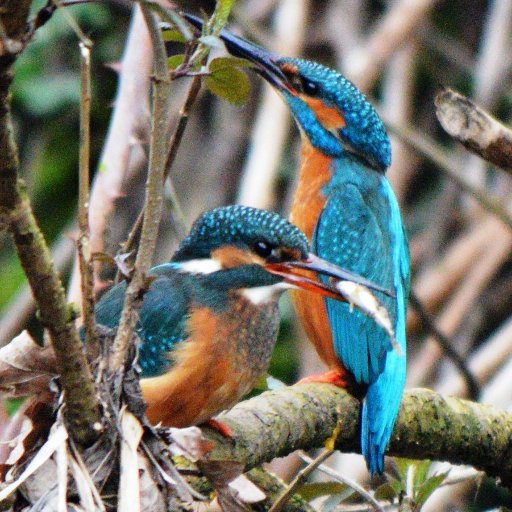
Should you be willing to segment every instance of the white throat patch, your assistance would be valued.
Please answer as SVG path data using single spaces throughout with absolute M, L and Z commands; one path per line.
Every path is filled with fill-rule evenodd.
M 247 299 L 254 305 L 265 304 L 276 300 L 282 292 L 293 287 L 289 285 L 290 284 L 283 282 L 272 285 L 250 288 L 246 288 L 242 290 L 242 295 Z
M 185 272 L 195 274 L 209 274 L 218 271 L 222 269 L 221 265 L 219 261 L 212 258 L 204 258 L 202 259 L 196 259 L 183 262 L 179 263 L 179 270 Z

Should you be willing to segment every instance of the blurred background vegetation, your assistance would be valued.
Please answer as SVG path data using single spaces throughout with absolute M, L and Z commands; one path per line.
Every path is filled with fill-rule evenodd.
M 389 176 L 399 200 L 410 237 L 413 267 L 413 288 L 458 353 L 462 355 L 481 386 L 480 399 L 510 409 L 512 402 L 510 382 L 512 337 L 512 268 L 511 263 L 512 231 L 460 188 L 434 159 L 444 158 L 461 179 L 510 207 L 511 177 L 490 168 L 455 144 L 441 129 L 436 119 L 433 98 L 441 85 L 450 86 L 469 96 L 506 123 L 511 118 L 512 0 L 451 0 L 237 0 L 230 25 L 253 40 L 285 55 L 302 55 L 338 69 L 370 95 L 392 130 L 394 153 Z M 217 205 L 237 202 L 270 208 L 286 214 L 296 178 L 298 134 L 285 109 L 255 76 L 250 76 L 253 87 L 247 104 L 235 107 L 205 92 L 199 96 L 171 175 L 187 225 L 202 211 Z M 76 208 L 78 151 L 79 72 L 77 39 L 64 13 L 59 10 L 40 30 L 16 64 L 16 78 L 12 89 L 14 117 L 22 171 L 34 203 L 35 212 L 53 250 L 56 263 L 66 281 L 72 273 Z M 93 42 L 92 169 L 105 171 L 99 163 L 116 97 L 118 74 L 131 18 L 131 2 L 120 0 L 75 6 L 66 10 Z M 0 232 L 0 343 L 5 344 L 25 326 L 40 336 L 24 278 L 8 235 Z M 411 315 L 409 326 L 409 385 L 427 385 L 443 392 L 463 395 L 468 393 L 457 372 L 417 317 Z M 142 115 L 131 143 L 140 156 L 132 159 L 120 192 L 115 197 L 115 215 L 109 220 L 106 252 L 115 254 L 139 211 L 143 191 L 148 118 Z M 319 363 L 294 320 L 290 305 L 283 303 L 283 329 L 270 373 L 288 383 L 319 369 Z M 473 481 L 435 494 L 427 506 L 432 510 L 484 510 L 503 504 L 512 507 L 510 496 L 496 491 L 490 481 L 479 487 Z M 168 260 L 179 238 L 168 193 L 168 210 L 164 215 L 155 263 Z M 174 122 L 186 94 L 188 78 L 175 81 Z M 214 1 L 174 2 L 193 13 L 213 10 Z M 346 456 L 336 461 L 338 471 L 356 473 L 354 460 Z M 430 157 L 417 145 L 416 138 L 428 145 Z M 112 268 L 103 269 L 102 280 L 107 284 Z M 181 51 L 177 44 L 169 44 L 169 53 Z M 45 3 L 34 1 L 34 14 Z

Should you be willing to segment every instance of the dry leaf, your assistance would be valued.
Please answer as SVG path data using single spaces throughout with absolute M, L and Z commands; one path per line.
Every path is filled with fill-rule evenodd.
M 214 444 L 203 436 L 201 430 L 197 427 L 189 427 L 187 428 L 170 428 L 172 442 L 169 447 L 170 450 L 173 455 L 183 456 L 192 462 L 196 462 L 204 458 L 213 449 Z
M 54 352 L 50 346 L 42 347 L 35 343 L 27 331 L 23 331 L 7 345 L 0 349 L 0 392 L 6 397 L 20 397 L 38 393 L 43 389 L 47 389 L 48 381 L 56 375 L 56 365 Z

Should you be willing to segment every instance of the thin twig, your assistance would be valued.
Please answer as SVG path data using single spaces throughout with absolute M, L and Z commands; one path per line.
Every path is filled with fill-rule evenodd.
M 68 9 L 61 9 L 62 13 L 68 24 L 82 44 L 89 48 L 92 47 L 92 41 L 85 35 L 76 21 L 71 14 Z M 59 9 L 63 7 L 61 0 L 51 0 L 56 4 Z
M 201 84 L 201 77 L 195 76 L 191 82 L 185 102 L 180 111 L 179 117 L 176 128 L 171 141 L 165 164 L 165 169 L 164 180 L 168 178 L 187 125 L 191 108 L 197 97 Z M 169 180 L 171 201 L 173 211 L 176 225 L 179 235 L 186 235 L 186 224 L 181 206 L 171 180 Z M 144 217 L 144 208 L 140 213 L 123 248 L 123 253 L 128 253 L 133 250 L 139 237 Z
M 120 369 L 124 363 L 137 317 L 136 301 L 141 298 L 141 294 L 146 284 L 146 277 L 151 265 L 156 243 L 163 205 L 163 180 L 164 176 L 167 142 L 162 135 L 166 131 L 167 111 L 170 88 L 170 80 L 167 65 L 167 56 L 156 17 L 145 4 L 141 2 L 140 6 L 149 30 L 154 52 L 153 108 L 148 177 L 146 184 L 145 213 L 142 229 L 139 248 L 136 259 L 133 276 L 126 293 L 123 310 L 114 342 L 111 363 L 112 369 Z
M 374 509 L 380 512 L 384 510 L 380 503 L 368 492 L 354 480 L 347 478 L 331 468 L 322 464 L 316 468 L 320 471 L 324 473 L 333 479 L 338 481 L 347 486 L 369 503 Z M 312 464 L 313 459 L 303 452 L 299 450 L 298 454 L 301 459 L 308 464 Z
M 452 341 L 439 330 L 430 314 L 426 310 L 416 294 L 411 289 L 409 300 L 415 310 L 423 323 L 437 341 L 446 356 L 451 359 L 462 375 L 466 383 L 468 390 L 468 394 L 471 399 L 477 401 L 480 394 L 480 388 L 476 379 L 470 370 L 464 359 L 454 350 Z
M 95 440 L 101 430 L 98 402 L 93 384 L 92 377 L 74 322 L 75 312 L 67 305 L 62 283 L 55 270 L 46 242 L 34 216 L 25 185 L 19 176 L 18 149 L 15 140 L 10 108 L 9 88 L 12 78 L 12 66 L 15 57 L 12 55 L 0 61 L 0 202 L 4 215 L 9 221 L 9 230 L 13 238 L 19 259 L 38 305 L 41 324 L 48 330 L 56 356 L 66 403 L 65 416 L 70 432 L 80 444 L 87 444 Z M 26 30 L 29 2 L 12 1 L 1 3 L 0 20 L 9 27 L 6 36 L 23 39 Z
M 91 95 L 91 48 L 81 41 L 79 45 L 80 49 L 81 85 L 80 116 L 80 141 L 79 164 L 79 182 L 78 215 L 79 235 L 77 241 L 77 247 L 81 278 L 82 306 L 82 313 L 85 332 L 85 339 L 88 347 L 94 342 L 95 334 L 94 305 L 95 301 L 94 292 L 94 279 L 90 246 L 90 232 L 88 219 L 89 211 L 90 156 L 90 117 Z
M 151 43 L 147 28 L 138 5 L 134 5 L 131 23 L 125 48 L 121 62 L 122 72 L 119 77 L 118 91 L 114 102 L 115 106 L 107 137 L 99 163 L 99 170 L 95 175 L 90 199 L 89 222 L 91 233 L 91 253 L 99 253 L 111 251 L 109 243 L 115 244 L 115 240 L 109 240 L 110 226 L 117 204 L 118 198 L 126 194 L 124 188 L 129 175 L 141 172 L 144 164 L 132 141 L 140 123 L 149 124 L 148 115 L 149 108 L 148 104 L 152 55 Z M 69 287 L 68 295 L 69 301 L 80 302 L 80 291 L 78 262 L 75 262 Z M 95 268 L 99 268 L 99 263 L 95 263 Z M 96 288 L 102 283 L 96 282 Z
M 461 169 L 447 156 L 445 152 L 434 144 L 425 134 L 421 134 L 409 126 L 400 126 L 390 120 L 384 113 L 380 112 L 380 114 L 389 129 L 418 152 L 433 162 L 463 190 L 477 200 L 483 208 L 497 217 L 508 226 L 512 228 L 512 217 L 504 206 L 489 195 L 487 191 L 473 185 L 469 181 L 462 173 Z
M 279 512 L 297 490 L 297 489 L 314 470 L 328 458 L 333 454 L 333 450 L 331 449 L 324 448 L 321 453 L 297 474 L 283 494 L 276 500 L 268 512 Z

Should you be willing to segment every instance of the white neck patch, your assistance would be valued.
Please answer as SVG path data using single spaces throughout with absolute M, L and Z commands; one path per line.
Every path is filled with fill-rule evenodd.
M 261 286 L 262 287 L 246 288 L 241 290 L 242 296 L 249 300 L 253 305 L 266 304 L 276 300 L 281 293 L 286 290 L 292 288 L 289 284 L 284 282 L 280 282 L 273 285 Z
M 179 262 L 179 270 L 185 272 L 195 274 L 209 274 L 223 269 L 219 261 L 212 258 L 204 258 L 202 259 L 196 259 L 183 262 Z

